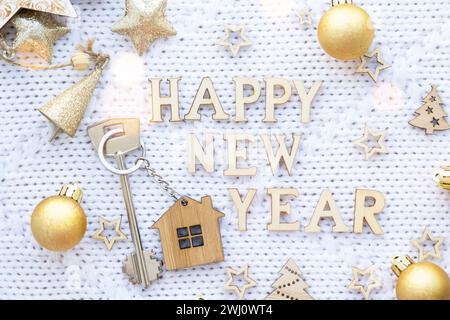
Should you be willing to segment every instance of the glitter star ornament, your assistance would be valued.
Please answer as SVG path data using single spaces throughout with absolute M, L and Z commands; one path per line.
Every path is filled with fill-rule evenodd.
M 430 257 L 438 259 L 442 258 L 440 251 L 440 247 L 444 241 L 444 237 L 433 237 L 430 231 L 427 226 L 424 231 L 422 237 L 419 239 L 411 240 L 411 244 L 418 249 L 418 258 L 420 262 Z M 433 251 L 427 251 L 424 244 L 428 241 L 433 242 Z
M 55 20 L 55 19 L 51 14 L 37 11 L 26 10 L 19 13 L 13 20 L 13 24 L 16 29 L 16 36 L 13 43 L 13 50 L 17 53 L 33 53 L 35 54 L 49 63 L 51 62 L 54 43 L 70 31 L 70 29 Z
M 122 19 L 112 26 L 112 31 L 130 38 L 139 55 L 143 55 L 143 54 L 153 42 L 159 38 L 164 38 L 176 35 L 176 31 L 168 22 L 164 14 L 167 4 L 167 0 L 126 0 L 125 4 L 126 8 L 125 16 Z
M 0 29 L 21 9 L 27 9 L 54 14 L 71 17 L 76 17 L 77 15 L 72 5 L 69 0 L 0 0 Z
M 375 267 L 376 266 L 372 265 L 367 268 L 363 270 L 352 266 L 352 280 L 347 289 L 359 291 L 367 301 L 368 300 L 371 292 L 375 289 L 382 287 L 382 283 L 380 279 L 376 276 L 375 271 Z M 361 277 L 368 277 L 367 285 L 361 284 Z

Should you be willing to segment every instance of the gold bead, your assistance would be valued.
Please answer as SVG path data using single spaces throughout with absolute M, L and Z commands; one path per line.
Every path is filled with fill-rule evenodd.
M 90 62 L 90 58 L 89 55 L 83 52 L 76 52 L 72 55 L 71 60 L 71 62 L 74 70 L 81 71 L 87 70 L 89 66 Z
M 331 56 L 340 60 L 352 60 L 364 55 L 371 46 L 374 36 L 374 27 L 370 17 L 366 11 L 355 5 L 351 4 L 338 4 L 329 9 L 322 17 L 319 23 L 318 30 L 318 37 L 321 47 Z
M 40 202 L 35 208 L 32 214 L 31 221 L 31 225 L 32 233 L 37 242 L 43 247 L 52 251 L 66 251 L 72 248 L 80 242 L 86 230 L 87 221 L 84 212 L 79 203 L 81 200 L 81 190 L 76 185 L 68 184 L 63 186 L 59 195 L 49 197 Z
M 399 300 L 450 300 L 450 279 L 447 273 L 442 268 L 435 264 L 427 261 L 425 261 L 414 263 L 412 259 L 407 256 L 402 256 L 393 258 L 393 264 L 392 268 L 398 276 L 398 279 L 396 287 L 396 295 Z

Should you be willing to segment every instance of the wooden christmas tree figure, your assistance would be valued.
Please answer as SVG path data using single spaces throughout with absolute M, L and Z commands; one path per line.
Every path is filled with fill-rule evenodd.
M 434 84 L 431 90 L 427 96 L 423 100 L 424 102 L 421 107 L 416 110 L 415 113 L 417 116 L 409 122 L 412 126 L 420 128 L 425 129 L 426 134 L 432 134 L 436 130 L 442 131 L 450 129 L 450 127 L 445 118 L 447 114 L 441 105 L 443 105 L 442 101 L 437 92 L 437 88 Z
M 298 267 L 292 259 L 289 259 L 287 262 L 279 272 L 280 276 L 271 286 L 275 289 L 265 298 L 268 300 L 314 300 L 306 291 L 308 286 L 301 277 L 301 273 Z

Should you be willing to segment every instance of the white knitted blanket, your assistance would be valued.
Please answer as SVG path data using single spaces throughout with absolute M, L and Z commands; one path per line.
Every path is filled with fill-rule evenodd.
M 448 0 L 409 1 L 357 1 L 371 16 L 376 27 L 374 47 L 381 45 L 384 58 L 393 67 L 383 71 L 377 84 L 366 76 L 354 73 L 359 61 L 341 62 L 331 59 L 320 49 L 316 35 L 318 21 L 330 3 L 316 0 L 170 0 L 165 14 L 179 34 L 166 40 L 157 40 L 142 58 L 137 56 L 129 40 L 110 31 L 110 26 L 124 14 L 123 0 L 107 1 L 72 0 L 80 18 L 67 21 L 73 31 L 55 44 L 54 62 L 66 62 L 76 44 L 95 36 L 97 49 L 110 54 L 112 58 L 75 138 L 62 135 L 51 144 L 47 142 L 51 127 L 36 109 L 83 76 L 71 70 L 28 71 L 0 61 L 0 150 L 0 299 L 99 299 L 137 298 L 152 299 L 195 299 L 199 294 L 209 299 L 236 299 L 234 292 L 224 290 L 227 267 L 238 267 L 248 264 L 250 275 L 258 283 L 245 294 L 247 299 L 263 299 L 268 295 L 280 269 L 290 257 L 298 264 L 311 296 L 317 299 L 362 299 L 360 294 L 348 291 L 352 266 L 363 268 L 375 263 L 384 287 L 370 295 L 374 299 L 394 299 L 395 276 L 390 270 L 391 256 L 408 253 L 416 260 L 417 252 L 409 241 L 420 237 L 425 226 L 429 226 L 434 235 L 449 237 L 450 193 L 438 188 L 431 179 L 434 170 L 449 161 L 450 131 L 428 136 L 407 124 L 432 84 L 437 84 L 446 107 L 450 112 L 450 36 L 450 4 Z M 133 251 L 119 179 L 102 166 L 85 131 L 88 125 L 108 117 L 141 117 L 142 134 L 152 166 L 178 191 L 197 199 L 206 194 L 212 195 L 215 207 L 226 214 L 221 224 L 225 262 L 178 271 L 167 272 L 147 290 L 130 284 L 120 269 L 126 254 Z M 210 111 L 205 111 L 201 122 L 150 124 L 150 77 L 173 77 L 180 76 L 180 114 L 186 114 L 202 77 L 211 77 L 226 111 L 234 116 L 234 76 L 256 77 L 262 82 L 265 75 L 304 80 L 308 88 L 315 80 L 324 82 L 313 104 L 311 123 L 301 125 L 298 95 L 277 110 L 278 123 L 264 124 L 264 92 L 259 102 L 247 108 L 248 123 L 211 120 Z M 265 192 L 268 187 L 297 187 L 301 196 L 292 200 L 292 219 L 299 220 L 304 229 L 324 188 L 332 190 L 346 224 L 352 226 L 354 193 L 357 187 L 377 190 L 385 194 L 387 208 L 377 217 L 385 233 L 376 237 L 366 228 L 362 234 L 333 234 L 329 223 L 322 222 L 323 233 L 287 232 L 268 232 L 266 226 L 270 219 L 270 199 Z M 88 229 L 82 242 L 68 253 L 57 254 L 41 249 L 30 233 L 30 216 L 35 205 L 43 198 L 56 194 L 62 184 L 77 180 L 84 191 L 83 207 L 88 217 Z M 226 145 L 222 138 L 223 133 L 299 133 L 302 138 L 292 177 L 282 167 L 273 178 L 260 139 L 248 146 L 249 164 L 258 166 L 258 174 L 252 178 L 224 177 Z M 141 170 L 130 177 L 144 248 L 153 250 L 162 258 L 158 231 L 149 228 L 173 201 Z M 201 167 L 194 176 L 187 172 L 187 134 L 193 132 L 202 140 L 205 133 L 214 133 L 216 140 L 216 171 L 209 175 Z M 352 141 L 362 135 L 365 123 L 376 130 L 388 129 L 387 143 L 389 154 L 375 156 L 367 162 Z M 238 232 L 236 211 L 226 190 L 232 186 L 240 189 L 257 188 L 258 192 L 248 218 L 248 232 Z M 110 253 L 102 242 L 92 239 L 101 215 L 107 218 L 123 217 L 122 227 L 129 240 L 119 242 Z M 233 58 L 225 48 L 217 45 L 225 23 L 232 25 L 246 24 L 247 36 L 254 44 L 241 50 L 239 57 Z M 306 5 L 313 9 L 314 26 L 306 29 L 300 25 L 296 12 Z M 433 260 L 450 271 L 449 243 L 444 243 L 442 250 L 443 260 Z M 4 28 L 12 36 L 12 25 Z

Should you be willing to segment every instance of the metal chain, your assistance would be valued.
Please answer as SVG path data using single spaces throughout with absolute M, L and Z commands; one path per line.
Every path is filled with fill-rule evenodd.
M 170 196 L 176 200 L 177 200 L 182 196 L 172 188 L 170 186 L 168 182 L 164 180 L 165 179 L 154 170 L 156 169 L 151 168 L 149 160 L 145 158 L 141 157 L 136 160 L 136 162 L 141 161 L 143 161 L 143 168 L 147 170 L 149 176 L 152 177 L 155 182 L 159 184 L 164 191 Z

